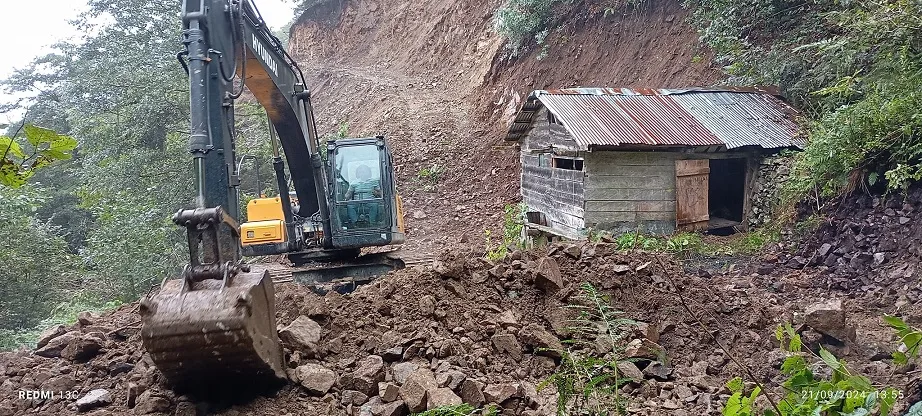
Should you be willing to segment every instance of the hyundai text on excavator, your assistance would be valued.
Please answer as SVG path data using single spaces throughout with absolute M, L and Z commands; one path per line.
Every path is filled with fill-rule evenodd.
M 255 6 L 248 0 L 184 0 L 182 12 L 184 50 L 176 56 L 188 73 L 190 86 L 190 152 L 194 161 L 195 208 L 180 210 L 172 220 L 186 229 L 190 260 L 179 278 L 165 280 L 159 292 L 143 300 L 140 306 L 143 344 L 158 368 L 175 388 L 193 391 L 216 385 L 257 383 L 285 378 L 284 359 L 275 324 L 274 284 L 266 267 L 242 262 L 242 256 L 287 255 L 295 267 L 303 266 L 321 279 L 349 275 L 372 276 L 400 266 L 399 260 L 359 254 L 360 248 L 403 243 L 405 238 L 400 198 L 396 193 L 391 154 L 384 136 L 328 141 L 323 152 L 314 121 L 311 96 L 300 68 L 265 24 Z M 240 182 L 234 142 L 234 100 L 242 95 L 245 86 L 269 114 L 278 196 L 251 200 L 247 206 L 247 221 L 239 224 L 237 189 Z

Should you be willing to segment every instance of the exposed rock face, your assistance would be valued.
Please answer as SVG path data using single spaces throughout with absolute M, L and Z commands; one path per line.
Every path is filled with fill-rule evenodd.
M 793 158 L 789 156 L 772 156 L 761 160 L 754 180 L 750 211 L 747 215 L 749 226 L 753 228 L 770 222 L 777 204 L 781 197 L 780 191 L 783 185 L 787 182 L 793 162 Z

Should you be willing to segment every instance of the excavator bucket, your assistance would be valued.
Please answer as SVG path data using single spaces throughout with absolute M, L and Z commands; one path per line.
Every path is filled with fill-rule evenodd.
M 268 382 L 277 382 L 285 378 L 284 359 L 275 324 L 274 288 L 267 269 L 254 270 L 221 280 L 210 279 L 192 283 L 185 279 L 167 280 L 157 294 L 143 301 L 141 307 L 143 344 L 156 365 L 170 384 L 183 391 L 201 391 L 227 387 L 263 386 Z

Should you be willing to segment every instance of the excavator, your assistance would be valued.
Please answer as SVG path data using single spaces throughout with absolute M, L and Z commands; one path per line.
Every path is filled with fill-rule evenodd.
M 405 238 L 401 200 L 397 194 L 391 152 L 385 137 L 346 138 L 320 143 L 304 74 L 249 0 L 184 0 L 182 6 L 183 50 L 176 56 L 188 74 L 190 89 L 190 127 L 189 150 L 194 164 L 195 207 L 178 211 L 172 221 L 186 230 L 190 260 L 178 277 L 165 279 L 159 291 L 140 302 L 142 344 L 168 383 L 178 390 L 194 391 L 228 385 L 257 385 L 286 379 L 284 358 L 275 323 L 276 313 L 273 282 L 267 266 L 243 261 L 246 256 L 287 256 L 293 267 L 308 270 L 305 274 L 321 281 L 347 276 L 372 277 L 401 266 L 399 259 L 361 253 L 362 248 L 402 244 Z M 245 87 L 266 110 L 269 122 L 278 195 L 248 201 L 245 221 L 241 222 L 238 195 L 241 162 L 235 153 L 234 102 L 244 94 Z

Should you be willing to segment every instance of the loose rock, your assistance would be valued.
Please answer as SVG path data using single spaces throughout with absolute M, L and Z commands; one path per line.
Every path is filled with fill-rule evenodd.
M 325 395 L 336 382 L 336 373 L 319 365 L 313 364 L 307 364 L 301 366 L 296 369 L 297 375 L 301 385 L 309 392 L 316 395 Z
M 75 403 L 79 411 L 86 411 L 90 409 L 107 405 L 112 402 L 112 397 L 108 390 L 101 389 L 94 389 L 76 401 Z
M 299 349 L 311 355 L 315 355 L 320 352 L 319 343 L 321 337 L 322 329 L 319 324 L 307 317 L 302 315 L 297 318 L 290 324 L 279 331 L 279 336 L 282 342 L 293 349 Z

